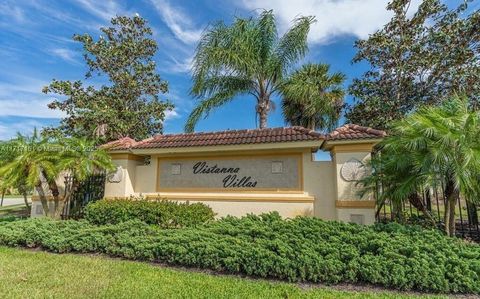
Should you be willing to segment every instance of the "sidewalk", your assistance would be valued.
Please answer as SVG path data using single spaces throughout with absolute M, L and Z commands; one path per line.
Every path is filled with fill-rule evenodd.
M 13 198 L 9 197 L 5 197 L 3 203 L 3 207 L 11 206 L 16 205 L 24 204 L 24 199 L 21 197 L 17 197 Z M 29 197 L 29 203 L 31 203 L 31 199 Z

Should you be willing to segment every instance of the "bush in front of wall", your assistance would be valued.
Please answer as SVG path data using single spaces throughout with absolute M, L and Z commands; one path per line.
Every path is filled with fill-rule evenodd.
M 367 283 L 402 290 L 413 290 L 452 293 L 471 293 L 480 294 L 480 246 L 454 238 L 446 237 L 436 230 L 426 230 L 419 227 L 408 227 L 396 224 L 376 225 L 371 227 L 335 222 L 326 222 L 319 219 L 305 217 L 283 220 L 275 213 L 258 216 L 251 215 L 241 218 L 229 217 L 194 228 L 164 229 L 138 221 L 130 221 L 117 224 L 96 226 L 86 221 L 58 221 L 33 219 L 0 224 L 0 245 L 36 247 L 55 252 L 94 252 L 125 258 L 201 268 L 256 277 L 275 278 L 294 282 L 353 283 Z
M 198 226 L 213 220 L 215 215 L 211 208 L 201 203 L 189 204 L 163 200 L 147 200 L 136 198 L 129 199 L 113 199 L 109 200 L 105 199 L 88 204 L 85 210 L 85 219 L 91 223 L 96 225 L 115 224 L 131 220 L 139 220 L 149 224 L 159 225 L 162 228 L 174 228 Z

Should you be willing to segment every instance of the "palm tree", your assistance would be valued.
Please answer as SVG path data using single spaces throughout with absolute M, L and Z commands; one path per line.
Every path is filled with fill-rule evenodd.
M 2 187 L 17 187 L 21 190 L 35 189 L 40 199 L 45 216 L 60 218 L 64 209 L 65 203 L 69 201 L 73 193 L 77 188 L 80 181 L 100 170 L 113 170 L 114 167 L 108 154 L 102 149 L 96 148 L 94 142 L 83 139 L 67 138 L 56 141 L 38 136 L 36 129 L 31 137 L 27 137 L 20 135 L 8 142 L 10 148 L 15 150 L 14 158 L 0 166 L 0 176 L 2 180 Z M 66 186 L 64 199 L 60 200 L 60 193 L 56 180 L 63 174 L 69 174 L 75 177 L 73 186 Z M 47 193 L 44 186 L 45 181 L 54 199 L 54 211 L 51 213 L 48 203 Z M 23 194 L 26 201 L 26 190 Z
M 95 146 L 95 142 L 93 141 L 82 138 L 68 138 L 60 141 L 63 150 L 58 163 L 58 168 L 72 176 L 71 185 L 65 187 L 65 198 L 60 202 L 60 206 L 56 209 L 55 218 L 60 218 L 62 212 L 66 203 L 70 202 L 71 197 L 77 189 L 81 181 L 94 174 L 105 170 L 110 171 L 114 170 L 115 167 L 106 151 Z
M 59 173 L 57 169 L 56 164 L 58 156 L 47 150 L 50 146 L 47 139 L 40 137 L 36 129 L 32 136 L 28 137 L 18 134 L 17 137 L 8 142 L 6 146 L 10 148 L 10 152 L 6 152 L 5 157 L 9 156 L 0 167 L 0 176 L 2 180 L 3 187 L 17 187 L 22 194 L 27 205 L 28 205 L 26 193 L 28 189 L 35 189 L 39 196 L 45 215 L 49 216 L 50 212 L 48 201 L 43 184 L 46 180 L 55 199 L 58 197 L 58 187 L 55 182 L 54 178 L 56 178 Z
M 449 236 L 455 235 L 455 211 L 456 201 L 460 195 L 469 202 L 474 202 L 480 200 L 480 113 L 469 110 L 467 97 L 455 97 L 438 107 L 424 107 L 394 125 L 390 136 L 382 142 L 380 154 L 372 165 L 382 165 L 375 169 L 372 175 L 364 180 L 365 188 L 370 190 L 374 184 L 381 184 L 383 189 L 380 201 L 389 198 L 397 204 L 403 200 L 416 201 L 421 195 L 424 190 L 436 189 L 440 186 L 444 186 L 444 196 L 446 204 L 444 217 L 445 231 Z
M 292 125 L 302 126 L 314 130 L 333 130 L 337 124 L 343 104 L 345 93 L 342 86 L 345 80 L 345 75 L 341 73 L 328 74 L 329 68 L 329 64 L 306 64 L 296 71 L 288 78 L 284 82 L 280 88 L 283 97 L 282 102 L 282 108 L 284 117 L 287 122 Z
M 314 21 L 314 17 L 301 17 L 296 19 L 293 25 L 282 37 L 278 37 L 273 11 L 263 11 L 257 19 L 252 18 L 244 19 L 238 17 L 230 27 L 221 22 L 218 23 L 204 33 L 199 43 L 194 57 L 192 94 L 201 100 L 189 117 L 185 126 L 185 131 L 190 132 L 194 130 L 196 124 L 203 115 L 207 116 L 211 110 L 223 105 L 240 95 L 252 95 L 256 100 L 256 112 L 260 121 L 260 128 L 265 128 L 267 124 L 267 116 L 273 107 L 272 96 L 279 91 L 279 85 L 292 67 L 305 55 L 308 49 L 307 42 L 307 36 L 311 25 Z

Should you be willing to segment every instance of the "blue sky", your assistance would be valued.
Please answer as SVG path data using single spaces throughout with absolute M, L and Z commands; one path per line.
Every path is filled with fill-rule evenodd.
M 229 22 L 236 16 L 249 16 L 258 14 L 263 9 L 273 9 L 276 15 L 280 33 L 290 26 L 293 19 L 300 15 L 315 15 L 318 22 L 313 26 L 309 39 L 310 52 L 303 62 L 315 62 L 330 63 L 332 71 L 341 71 L 347 75 L 346 87 L 353 78 L 359 76 L 369 67 L 364 64 L 350 64 L 355 51 L 353 44 L 356 39 L 365 38 L 389 20 L 390 15 L 385 9 L 387 1 L 381 0 L 256 0 L 219 1 L 209 0 L 188 1 L 158 0 L 120 1 L 90 0 L 37 1 L 32 0 L 0 0 L 0 140 L 12 137 L 16 132 L 29 133 L 35 128 L 58 123 L 61 113 L 47 108 L 47 103 L 51 102 L 53 96 L 41 94 L 41 89 L 53 79 L 72 80 L 83 79 L 86 69 L 79 44 L 71 40 L 73 33 L 91 33 L 96 39 L 100 34 L 99 27 L 108 25 L 110 18 L 116 15 L 132 15 L 136 13 L 147 19 L 154 32 L 154 36 L 160 48 L 155 58 L 159 74 L 169 82 L 170 92 L 162 97 L 172 101 L 176 106 L 175 111 L 169 114 L 165 124 L 165 133 L 176 133 L 181 132 L 186 119 L 196 100 L 188 96 L 191 83 L 189 71 L 195 47 L 203 29 L 219 19 Z M 198 124 L 197 131 L 206 131 L 255 127 L 254 100 L 248 97 L 241 97 L 222 108 L 216 110 Z M 269 126 L 273 127 L 285 125 L 278 109 L 269 116 Z M 415 8 L 420 0 L 413 0 Z

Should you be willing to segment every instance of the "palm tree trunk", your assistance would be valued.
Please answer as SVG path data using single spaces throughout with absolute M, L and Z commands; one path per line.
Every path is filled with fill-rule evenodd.
M 67 200 L 69 200 L 70 196 L 65 196 L 65 198 L 58 203 L 60 204 L 56 207 L 55 212 L 54 218 L 57 219 L 61 219 L 62 215 L 63 215 L 63 211 L 65 207 Z
M 455 209 L 456 201 L 458 193 L 452 180 L 448 180 L 446 184 L 445 189 L 445 195 L 446 201 L 444 217 L 445 231 L 448 236 L 455 236 Z
M 403 206 L 403 201 L 392 201 L 392 205 L 391 206 L 392 210 L 391 212 L 392 220 L 395 220 L 401 223 L 404 223 Z
M 267 108 L 265 107 L 260 107 L 259 111 L 260 125 L 260 129 L 263 129 L 267 127 Z
M 25 186 L 20 186 L 18 189 L 18 190 L 22 195 L 24 199 L 24 202 L 28 210 L 30 207 L 28 203 L 28 201 L 27 192 Z
M 423 203 L 421 198 L 418 193 L 414 193 L 409 196 L 409 201 L 416 209 L 421 211 L 424 216 L 429 220 L 433 227 L 437 226 L 436 225 L 436 223 L 431 213 L 430 212 Z
M 450 210 L 449 217 L 449 236 L 455 236 L 455 214 L 456 202 L 457 196 L 456 198 L 455 194 L 448 200 L 450 200 L 450 204 L 449 206 Z
M 70 200 L 73 194 L 77 188 L 78 188 L 79 184 L 77 180 L 73 179 L 73 182 L 71 188 L 67 188 L 67 185 L 65 195 L 62 201 L 60 201 L 60 203 L 58 207 L 55 211 L 55 219 L 61 219 L 63 211 L 64 211 L 65 207 L 65 206 Z
M 256 99 L 258 100 L 256 109 L 259 116 L 260 126 L 258 128 L 263 129 L 267 127 L 267 118 L 270 107 L 270 100 L 268 96 L 262 91 L 260 91 L 260 97 Z
M 55 180 L 55 179 L 48 178 L 46 173 L 47 172 L 43 171 L 42 172 L 43 177 L 47 180 L 49 188 L 52 194 L 54 201 L 54 209 L 55 211 L 58 209 L 59 205 L 59 194 L 60 194 L 58 186 Z
M 3 206 L 4 198 L 6 193 L 6 189 L 3 189 L 2 192 L 1 196 L 0 207 Z
M 44 215 L 48 217 L 50 214 L 49 208 L 48 201 L 45 194 L 41 181 L 39 181 L 35 186 L 35 188 L 38 194 L 44 211 Z
M 24 199 L 24 202 L 28 210 L 30 207 L 30 206 L 28 202 L 27 192 L 26 194 L 26 192 L 22 192 L 24 193 L 22 194 Z

